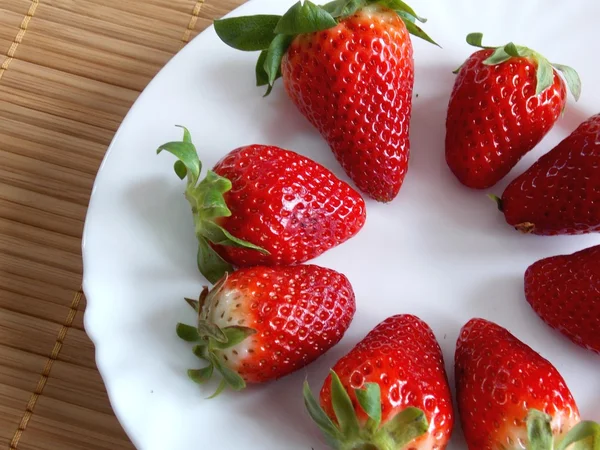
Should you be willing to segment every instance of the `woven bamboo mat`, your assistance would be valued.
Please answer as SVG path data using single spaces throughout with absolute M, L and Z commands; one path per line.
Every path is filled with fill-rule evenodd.
M 245 0 L 0 0 L 0 447 L 19 450 L 133 449 L 113 414 L 94 362 L 94 350 L 83 329 L 82 314 L 86 304 L 80 289 L 82 271 L 80 242 L 85 214 L 94 177 L 106 149 L 129 107 L 158 70 L 187 42 L 218 17 L 240 4 Z

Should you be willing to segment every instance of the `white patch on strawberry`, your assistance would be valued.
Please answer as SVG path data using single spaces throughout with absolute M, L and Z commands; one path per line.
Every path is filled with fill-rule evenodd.
M 216 325 L 222 329 L 231 326 L 248 326 L 247 319 L 248 308 L 243 295 L 239 290 L 223 290 L 213 297 L 213 301 L 208 307 L 208 321 Z M 226 350 L 220 351 L 224 361 L 231 369 L 236 370 L 248 356 L 251 351 L 252 345 L 252 337 L 249 337 L 240 343 Z

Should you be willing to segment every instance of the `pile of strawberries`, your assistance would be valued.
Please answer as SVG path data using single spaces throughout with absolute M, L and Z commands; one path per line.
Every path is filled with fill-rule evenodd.
M 160 146 L 177 157 L 175 173 L 187 182 L 186 196 L 192 208 L 198 245 L 198 268 L 214 288 L 205 288 L 198 299 L 185 299 L 196 312 L 195 326 L 177 325 L 178 336 L 194 344 L 193 353 L 207 363 L 203 368 L 188 371 L 191 379 L 201 384 L 218 372 L 222 380 L 216 393 L 276 379 L 308 365 L 339 342 L 350 325 L 357 307 L 352 286 L 345 276 L 327 268 L 301 264 L 355 236 L 366 222 L 366 204 L 358 192 L 323 166 L 296 153 L 272 146 L 252 145 L 231 151 L 201 180 L 202 167 L 188 129 L 181 140 Z M 320 7 L 307 0 L 298 3 L 282 16 L 266 15 L 216 20 L 215 31 L 226 44 L 243 51 L 261 51 L 256 68 L 257 84 L 271 90 L 280 76 L 292 101 L 328 142 L 334 154 L 358 189 L 377 201 L 390 202 L 398 195 L 408 168 L 412 92 L 414 76 L 413 50 L 409 33 L 434 43 L 417 23 L 426 21 L 401 0 L 337 0 Z M 454 412 L 441 349 L 427 323 L 412 315 L 397 315 L 384 320 L 333 367 L 316 401 L 307 385 L 303 386 L 306 408 L 333 448 L 344 450 L 445 449 L 454 426 Z M 450 98 L 446 126 L 446 162 L 459 181 L 469 188 L 488 189 L 503 179 L 526 153 L 532 150 L 553 127 L 565 107 L 568 88 L 577 99 L 581 89 L 578 74 L 567 66 L 552 63 L 534 50 L 511 43 L 497 48 L 483 46 L 480 32 L 468 35 L 466 42 L 480 48 L 461 66 Z M 549 362 L 502 327 L 482 319 L 472 319 L 462 329 L 455 352 L 456 401 L 469 450 L 516 449 L 600 449 L 600 424 L 580 420 L 578 408 L 563 378 Z M 494 197 L 507 222 L 521 232 L 548 235 L 600 232 L 600 114 L 590 118 L 507 187 L 501 198 Z M 600 354 L 600 249 L 599 245 L 571 255 L 548 258 L 533 264 L 525 274 L 525 296 L 539 316 L 574 342 Z

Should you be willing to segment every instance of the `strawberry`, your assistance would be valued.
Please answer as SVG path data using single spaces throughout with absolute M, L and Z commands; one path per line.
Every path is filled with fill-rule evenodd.
M 247 383 L 262 383 L 285 376 L 309 364 L 338 343 L 351 323 L 355 310 L 355 297 L 351 284 L 345 276 L 332 270 L 313 265 L 301 265 L 284 267 L 270 267 L 260 266 L 241 269 L 222 278 L 210 292 L 207 287 L 202 291 L 199 301 L 186 299 L 198 314 L 197 326 L 178 324 L 177 335 L 186 341 L 196 343 L 194 353 L 209 364 L 201 369 L 188 371 L 189 378 L 199 383 L 207 382 L 215 370 L 221 374 L 222 379 L 219 391 L 227 386 L 235 390 L 243 389 Z
M 425 322 L 412 315 L 396 315 L 381 323 L 336 364 L 327 378 L 320 393 L 320 406 L 314 398 L 306 382 L 304 388 L 305 404 L 310 415 L 324 433 L 333 448 L 347 450 L 423 450 L 444 449 L 449 441 L 454 421 L 451 397 L 444 366 L 441 350 L 431 330 Z
M 464 326 L 458 339 L 455 358 L 456 396 L 463 429 L 469 450 L 519 450 L 523 449 L 538 450 L 563 450 L 578 441 L 578 449 L 596 450 L 600 444 L 600 425 L 590 422 L 581 422 L 577 406 L 564 380 L 552 364 L 500 326 L 482 319 L 473 319 Z
M 548 325 L 562 333 L 577 344 L 600 354 L 600 245 L 568 255 L 558 256 L 542 259 L 528 268 L 525 274 L 525 293 L 527 300 L 535 311 Z
M 482 33 L 473 33 L 467 36 L 467 43 L 482 49 L 472 54 L 459 70 L 450 100 L 447 114 L 445 151 L 447 164 L 461 183 L 471 188 L 484 189 L 492 186 L 505 177 L 524 155 L 535 147 L 554 125 L 566 105 L 566 92 L 565 83 L 559 75 L 559 71 L 563 73 L 574 98 L 579 99 L 581 85 L 578 75 L 571 67 L 551 63 L 540 54 L 527 48 L 510 43 L 505 46 L 495 48 L 482 46 Z
M 283 16 L 255 16 L 226 19 L 215 22 L 215 29 L 220 38 L 230 46 L 243 50 L 261 50 L 257 68 L 257 85 L 269 85 L 269 93 L 277 77 L 282 76 L 286 91 L 299 110 L 319 131 L 329 144 L 338 160 L 359 189 L 379 202 L 389 202 L 397 196 L 407 172 L 409 155 L 409 133 L 414 73 L 412 46 L 409 33 L 433 42 L 414 22 L 422 21 L 410 7 L 400 0 L 336 0 L 320 8 L 307 0 L 295 5 Z
M 289 265 L 305 262 L 354 236 L 366 222 L 366 211 L 364 201 L 358 193 L 323 166 L 294 152 L 271 146 L 252 145 L 236 149 L 227 155 L 198 183 L 202 165 L 186 128 L 183 141 L 164 144 L 158 151 L 166 150 L 178 157 L 174 170 L 182 179 L 187 176 L 186 196 L 191 205 L 199 244 L 198 259 L 199 269 L 209 281 L 214 283 L 235 266 L 274 265 Z
M 494 197 L 508 224 L 525 233 L 532 233 L 540 235 L 580 234 L 600 231 L 600 154 L 600 114 L 592 117 L 579 126 L 575 131 L 552 150 L 540 158 L 534 165 L 508 185 L 500 200 Z

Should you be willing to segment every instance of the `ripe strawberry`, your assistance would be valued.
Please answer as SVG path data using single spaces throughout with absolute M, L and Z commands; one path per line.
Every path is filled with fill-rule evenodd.
M 600 425 L 590 422 L 581 422 L 577 406 L 564 380 L 552 364 L 500 326 L 482 319 L 473 319 L 463 327 L 457 343 L 455 358 L 456 392 L 461 422 L 469 450 L 519 450 L 523 449 L 564 450 L 576 441 L 580 441 L 578 449 L 596 449 L 600 441 L 589 442 L 588 438 L 595 435 L 600 440 Z
M 305 403 L 310 415 L 319 426 L 332 446 L 337 449 L 403 450 L 443 450 L 449 441 L 454 421 L 451 397 L 444 366 L 441 350 L 430 328 L 420 319 L 411 315 L 396 315 L 382 322 L 334 366 L 320 393 L 320 407 L 314 398 L 306 382 L 304 389 Z
M 538 315 L 550 326 L 558 330 L 578 345 L 596 352 L 600 354 L 600 245 L 568 255 L 558 256 L 542 259 L 528 268 L 525 274 L 525 293 L 527 300 Z
M 510 183 L 503 193 L 502 200 L 497 199 L 500 210 L 504 212 L 507 223 L 513 226 L 519 231 L 541 235 L 580 234 L 600 231 L 600 154 L 600 114 L 592 117 L 582 124 L 555 148 L 543 156 L 529 169 Z
M 194 354 L 210 363 L 206 368 L 188 371 L 190 378 L 199 383 L 208 380 L 216 369 L 222 376 L 221 391 L 226 385 L 235 390 L 241 390 L 248 383 L 262 383 L 285 376 L 309 364 L 331 348 L 341 339 L 352 321 L 355 310 L 355 297 L 351 284 L 345 276 L 332 270 L 312 265 L 301 265 L 284 267 L 255 267 L 241 269 L 221 279 L 210 292 L 206 287 L 197 301 L 185 299 L 198 313 L 197 328 L 178 323 L 177 330 L 179 337 L 189 342 L 195 342 Z
M 180 159 L 175 164 L 176 173 L 183 179 L 187 175 L 186 196 L 192 207 L 196 233 L 199 242 L 198 263 L 201 272 L 213 283 L 232 270 L 231 264 L 238 266 L 271 265 L 289 265 L 305 262 L 354 236 L 364 225 L 366 214 L 364 201 L 358 193 L 323 166 L 296 153 L 271 146 L 253 145 L 236 149 L 227 155 L 198 183 L 201 167 L 196 150 L 186 128 L 183 141 L 167 143 L 158 149 L 171 152 Z
M 424 22 L 410 7 L 400 0 L 336 0 L 320 8 L 307 0 L 294 6 L 283 16 L 260 16 L 232 18 L 215 22 L 216 32 L 225 43 L 240 50 L 262 50 L 257 67 L 257 85 L 269 85 L 269 92 L 278 76 L 282 76 L 287 93 L 303 115 L 320 131 L 347 173 L 360 189 L 377 201 L 389 202 L 397 196 L 407 171 L 409 155 L 409 137 L 414 71 L 412 46 L 409 33 L 433 42 L 415 23 L 416 19 Z
M 524 155 L 535 147 L 553 126 L 566 105 L 566 93 L 565 84 L 557 72 L 562 72 L 573 95 L 578 100 L 581 88 L 578 74 L 569 67 L 557 64 L 552 65 L 540 54 L 525 47 L 512 44 L 496 48 L 481 46 L 482 33 L 472 33 L 467 38 L 467 43 L 483 49 L 473 53 L 459 70 L 449 104 L 446 125 L 446 162 L 460 182 L 471 188 L 484 189 L 492 186 L 505 177 Z

